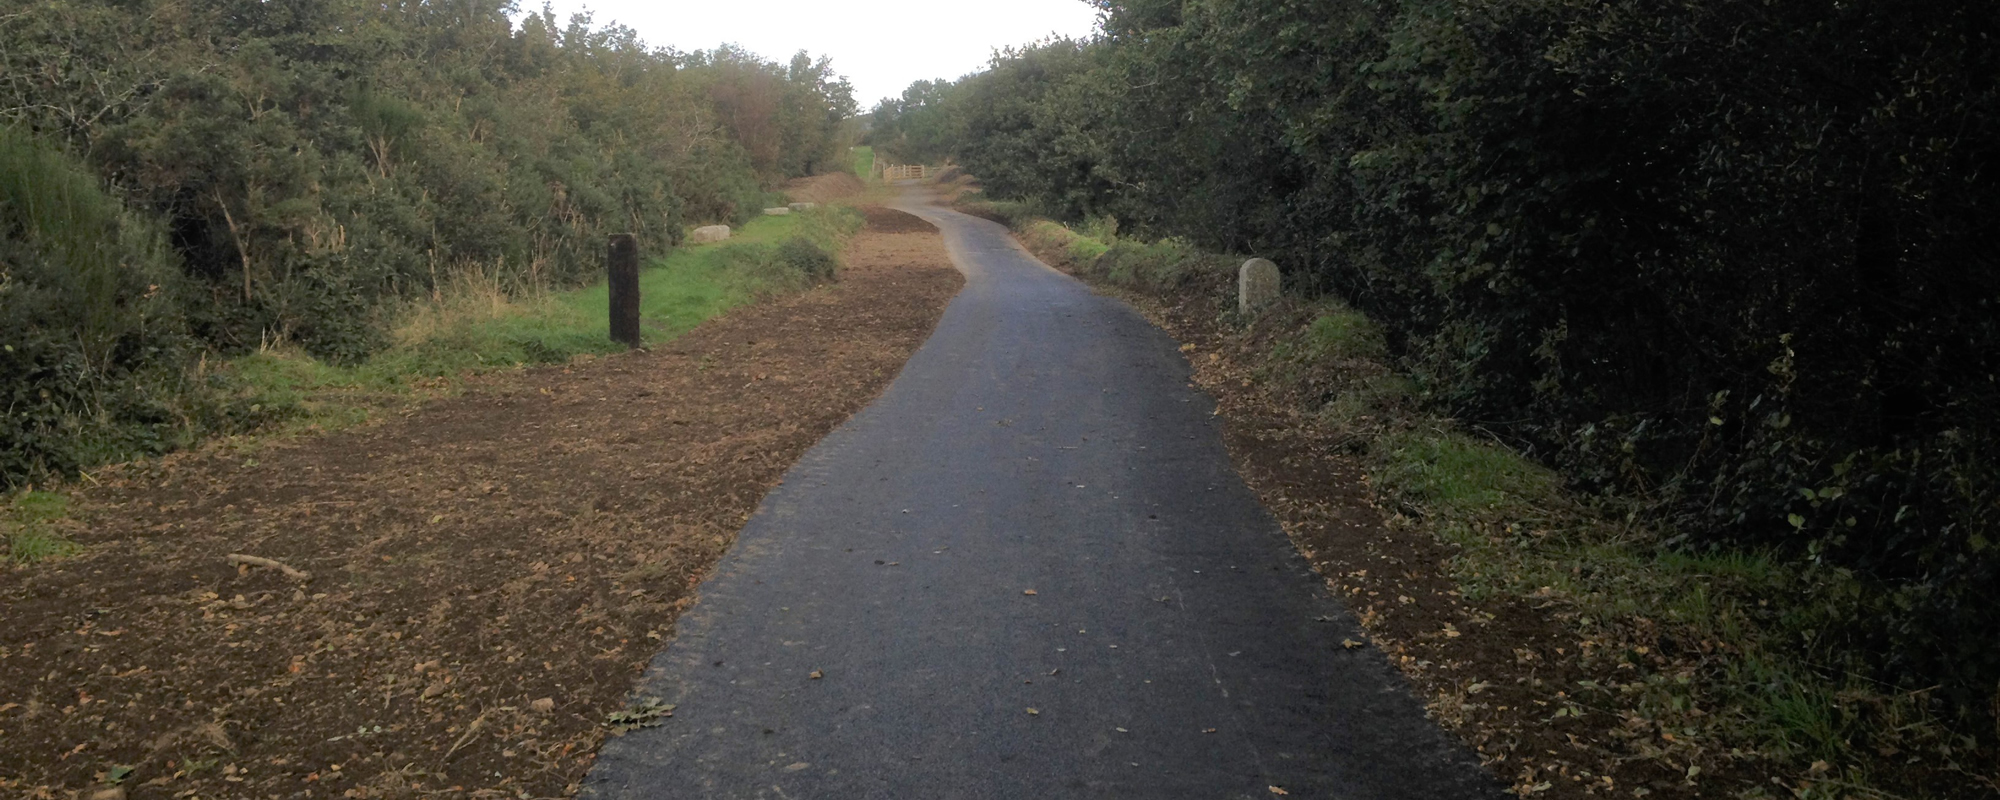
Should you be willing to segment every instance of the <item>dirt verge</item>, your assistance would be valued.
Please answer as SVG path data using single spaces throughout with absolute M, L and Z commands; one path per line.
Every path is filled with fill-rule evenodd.
M 1265 313 L 1249 328 L 1224 323 L 1229 288 L 1225 275 L 1195 275 L 1177 291 L 1156 296 L 1098 283 L 1049 242 L 1021 237 L 1044 261 L 1130 303 L 1184 346 L 1196 384 L 1216 398 L 1231 461 L 1309 561 L 1358 618 L 1369 637 L 1350 646 L 1378 648 L 1403 672 L 1433 719 L 1477 750 L 1483 764 L 1518 795 L 1540 798 L 1641 797 L 1690 798 L 1732 794 L 1753 787 L 1748 776 L 1685 770 L 1689 754 L 1717 758 L 1656 720 L 1591 710 L 1575 692 L 1580 684 L 1618 685 L 1618 670 L 1582 667 L 1577 654 L 1606 644 L 1580 638 L 1561 622 L 1558 608 L 1493 597 L 1469 602 L 1447 570 L 1457 550 L 1381 503 L 1346 434 L 1317 421 L 1296 387 L 1264 373 L 1278 340 L 1311 323 L 1311 309 L 1290 299 Z M 1661 662 L 1663 655 L 1642 649 L 1638 656 Z
M 74 497 L 69 535 L 87 548 L 83 556 L 0 573 L 0 795 L 74 798 L 116 782 L 128 797 L 552 797 L 573 792 L 635 676 L 662 645 L 699 583 L 765 493 L 806 449 L 880 393 L 929 333 L 961 282 L 935 229 L 900 212 L 870 207 L 838 283 L 732 311 L 651 352 L 475 379 L 466 393 L 370 428 L 240 450 L 216 449 L 108 471 Z M 226 560 L 233 553 L 273 559 L 310 577 Z
M 840 172 L 795 179 L 785 184 L 784 193 L 795 202 L 824 203 L 860 195 L 867 187 L 854 173 Z

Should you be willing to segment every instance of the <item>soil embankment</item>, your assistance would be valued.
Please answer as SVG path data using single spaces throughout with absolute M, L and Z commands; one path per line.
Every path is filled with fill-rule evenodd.
M 787 184 L 783 192 L 795 202 L 825 203 L 859 195 L 867 188 L 855 174 L 841 172 L 796 179 Z

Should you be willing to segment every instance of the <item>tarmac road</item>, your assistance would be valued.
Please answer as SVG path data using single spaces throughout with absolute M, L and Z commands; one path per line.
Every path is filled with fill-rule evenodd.
M 1359 630 L 1229 465 L 1209 398 L 1192 387 L 1176 343 L 1132 310 L 1033 260 L 999 225 L 925 204 L 913 194 L 903 208 L 939 225 L 967 282 L 932 336 L 882 397 L 816 446 L 765 500 L 643 681 L 640 692 L 677 706 L 663 725 L 609 740 L 582 793 L 587 798 L 1273 798 L 1411 799 L 1498 798 L 1498 786 L 1430 721 L 1377 650 L 1340 646 Z

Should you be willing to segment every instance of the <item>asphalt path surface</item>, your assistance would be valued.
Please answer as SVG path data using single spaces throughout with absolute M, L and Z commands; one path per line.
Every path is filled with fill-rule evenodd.
M 1231 468 L 1208 397 L 1194 388 L 1175 342 L 1130 309 L 1035 261 L 998 225 L 908 197 L 903 208 L 939 225 L 967 282 L 928 341 L 882 397 L 816 446 L 765 500 L 641 684 L 640 693 L 677 706 L 664 724 L 609 740 L 584 787 L 585 798 L 1272 798 L 1497 798 L 1497 786 L 1431 722 L 1377 650 L 1341 646 L 1360 631 Z

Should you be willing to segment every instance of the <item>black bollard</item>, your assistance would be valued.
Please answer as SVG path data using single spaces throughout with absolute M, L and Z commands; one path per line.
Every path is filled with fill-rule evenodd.
M 614 234 L 609 237 L 608 256 L 610 338 L 634 348 L 641 347 L 640 316 L 640 295 L 638 271 L 638 251 L 635 237 L 630 234 Z

